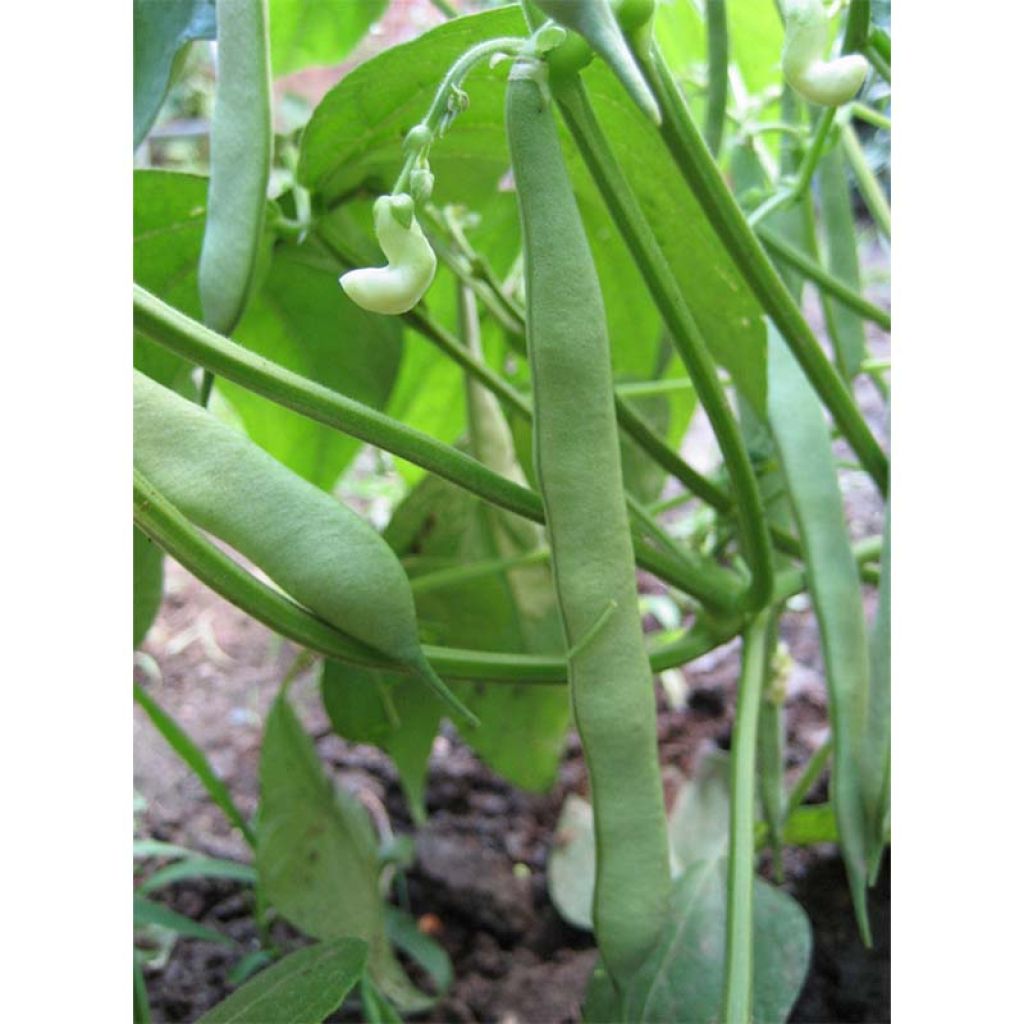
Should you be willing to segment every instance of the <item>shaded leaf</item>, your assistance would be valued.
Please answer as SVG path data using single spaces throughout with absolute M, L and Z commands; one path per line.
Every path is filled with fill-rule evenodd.
M 269 10 L 272 68 L 274 76 L 284 75 L 296 70 L 316 65 L 331 65 L 340 62 L 356 45 L 387 6 L 387 0 L 347 0 L 343 3 L 327 3 L 322 0 L 270 0 Z
M 180 51 L 191 41 L 199 39 L 213 39 L 216 35 L 215 0 L 133 0 L 133 149 L 137 149 L 149 131 L 158 114 L 171 82 L 173 68 Z
M 133 649 L 138 648 L 143 641 L 159 610 L 162 599 L 163 577 L 163 551 L 137 529 L 133 527 Z
M 339 1006 L 363 973 L 367 957 L 367 943 L 353 938 L 344 938 L 298 950 L 261 972 L 199 1019 L 200 1024 L 257 1024 L 263 1022 L 278 1024 L 319 1024 Z
M 136 927 L 147 926 L 156 926 L 170 930 L 184 937 L 223 944 L 232 945 L 234 940 L 223 934 L 198 923 L 162 905 L 135 895 L 133 899 L 133 919 Z
M 593 930 L 592 907 L 594 893 L 596 862 L 593 811 L 588 802 L 570 792 L 563 804 L 548 861 L 547 877 L 549 894 L 557 910 L 566 921 L 583 930 Z

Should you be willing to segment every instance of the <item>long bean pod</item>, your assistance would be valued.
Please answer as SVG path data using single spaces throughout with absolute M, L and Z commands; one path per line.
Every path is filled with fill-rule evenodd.
M 569 655 L 570 692 L 590 778 L 595 817 L 597 864 L 593 915 L 599 948 L 609 973 L 618 984 L 627 983 L 656 944 L 664 921 L 670 884 L 665 811 L 657 756 L 655 705 L 641 627 L 616 428 L 609 344 L 599 282 L 562 154 L 553 115 L 527 65 L 516 64 L 509 84 L 506 109 L 507 131 L 519 203 L 525 257 L 528 344 L 535 407 L 534 458 L 546 511 L 559 604 Z
M 475 720 L 432 670 L 419 645 L 411 586 L 396 556 L 371 526 L 331 496 L 292 473 L 248 439 L 184 399 L 136 371 L 134 389 L 134 461 L 139 470 L 192 521 L 222 539 L 263 569 L 280 587 L 319 616 L 373 649 L 410 666 L 453 710 Z
M 205 229 L 199 267 L 199 287 L 204 321 L 218 333 L 230 334 L 243 313 L 254 279 L 265 212 L 272 147 L 270 63 L 267 0 L 217 0 L 217 81 L 211 132 L 211 167 Z

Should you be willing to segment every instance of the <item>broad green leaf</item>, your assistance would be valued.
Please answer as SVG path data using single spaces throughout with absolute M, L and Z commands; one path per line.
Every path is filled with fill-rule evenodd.
M 671 1021 L 680 1024 L 713 1024 L 720 1020 L 725 956 L 726 870 L 725 860 L 693 862 L 674 883 L 670 898 L 669 927 L 645 966 L 623 994 L 616 993 L 601 966 L 596 969 L 587 991 L 584 1019 L 591 1022 L 628 1021 L 638 1023 Z M 811 951 L 811 925 L 800 905 L 784 892 L 756 878 L 754 890 L 754 955 L 753 1024 L 780 1024 L 786 1020 L 806 977 Z
M 160 548 L 137 529 L 133 527 L 133 649 L 139 648 L 159 610 L 162 599 L 163 579 L 163 554 Z
M 176 59 L 187 44 L 196 39 L 213 39 L 216 35 L 215 0 L 133 0 L 133 149 L 137 149 L 149 131 L 158 114 L 170 84 Z
M 133 919 L 136 927 L 153 926 L 168 929 L 183 937 L 229 945 L 233 944 L 234 940 L 224 934 L 202 925 L 162 905 L 135 895 L 133 899 Z
M 378 19 L 387 7 L 387 0 L 346 0 L 342 2 L 323 0 L 270 0 L 269 11 L 272 69 L 275 77 L 310 66 L 337 64 L 355 47 L 374 21 Z
M 226 785 L 216 773 L 203 752 L 185 731 L 156 701 L 141 685 L 135 684 L 133 691 L 135 700 L 143 709 L 154 726 L 175 752 L 198 777 L 212 800 L 241 832 L 250 845 L 254 845 L 255 837 L 244 817 L 235 804 Z
M 806 846 L 821 843 L 835 843 L 839 839 L 834 812 L 830 804 L 814 804 L 797 807 L 787 821 L 783 834 L 784 842 L 790 845 Z
M 402 143 L 405 133 L 423 118 L 447 69 L 464 51 L 480 41 L 497 36 L 527 34 L 518 6 L 498 10 L 454 19 L 409 42 L 390 48 L 355 69 L 324 97 L 303 134 L 299 172 L 300 182 L 321 196 L 328 205 L 366 185 L 379 192 L 390 191 L 402 160 Z M 504 137 L 503 85 L 508 73 L 507 63 L 490 70 L 485 63 L 470 74 L 465 87 L 470 96 L 470 107 L 458 117 L 451 131 L 431 147 L 430 162 L 436 179 L 433 200 L 440 205 L 454 201 L 473 207 L 493 192 L 508 166 Z
M 593 930 L 592 907 L 595 882 L 596 861 L 593 813 L 590 803 L 570 792 L 563 805 L 555 832 L 552 848 L 548 858 L 547 880 L 549 894 L 561 917 L 576 927 L 585 930 Z
M 668 829 L 673 856 L 680 868 L 686 868 L 699 861 L 709 861 L 727 857 L 728 848 L 730 789 L 730 755 L 716 749 L 708 749 L 696 766 L 693 778 L 685 781 L 678 793 L 670 813 Z
M 334 732 L 352 742 L 373 744 L 388 754 L 395 763 L 414 821 L 421 824 L 427 819 L 424 798 L 427 763 L 441 715 L 439 702 L 422 684 L 406 675 L 358 667 L 325 659 L 321 674 L 321 695 Z
M 313 945 L 290 954 L 257 975 L 200 1018 L 198 1024 L 319 1024 L 339 1006 L 364 972 L 368 951 L 366 943 L 353 937 Z
M 431 1000 L 414 990 L 395 960 L 385 934 L 384 907 L 377 888 L 378 864 L 376 842 L 367 812 L 355 798 L 334 786 L 324 774 L 312 743 L 282 694 L 277 698 L 267 718 L 260 764 L 261 801 L 259 841 L 256 858 L 261 890 L 269 901 L 293 925 L 314 938 L 323 940 L 357 936 L 369 945 L 369 968 L 384 993 L 408 1012 L 428 1006 Z
M 860 929 L 866 941 L 870 935 L 866 903 L 868 832 L 865 810 L 865 782 L 861 763 L 867 727 L 870 678 L 867 639 L 858 571 L 848 536 L 828 425 L 815 393 L 780 335 L 770 326 L 768 414 L 805 555 L 809 587 L 821 636 L 829 698 L 829 716 L 834 745 L 831 797 L 841 837 L 840 844 Z

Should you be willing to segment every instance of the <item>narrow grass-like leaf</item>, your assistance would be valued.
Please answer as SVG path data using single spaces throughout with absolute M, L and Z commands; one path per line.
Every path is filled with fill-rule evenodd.
M 256 870 L 249 865 L 215 858 L 192 857 L 172 864 L 154 873 L 136 890 L 141 894 L 148 894 L 166 886 L 185 879 L 198 878 L 225 878 L 249 884 L 256 884 Z
M 890 700 L 891 696 L 890 635 L 891 600 L 891 521 L 887 511 L 877 611 L 870 642 L 871 680 L 868 740 L 865 751 L 865 774 L 868 788 L 866 801 L 869 823 L 869 873 L 872 883 L 877 875 L 888 839 L 890 814 L 891 720 Z
M 212 800 L 241 832 L 250 846 L 255 847 L 255 836 L 234 802 L 226 785 L 216 774 L 203 752 L 180 726 L 139 684 L 134 684 L 134 698 L 144 710 L 156 728 L 172 748 L 197 775 Z
M 420 931 L 415 920 L 408 914 L 395 907 L 388 906 L 385 911 L 385 919 L 387 935 L 393 945 L 421 966 L 431 977 L 439 994 L 444 994 L 450 987 L 453 980 L 453 967 L 448 954 L 444 948 L 428 935 Z
M 198 1020 L 197 1024 L 319 1024 L 339 1006 L 363 973 L 367 955 L 367 943 L 353 938 L 344 938 L 319 944 L 294 952 L 260 973 Z
M 852 898 L 862 936 L 870 944 L 866 899 L 867 872 L 867 833 L 860 761 L 867 725 L 869 674 L 867 641 L 857 565 L 851 549 L 833 457 L 829 430 L 816 396 L 778 332 L 769 325 L 769 381 L 768 414 L 806 559 L 809 586 L 821 634 L 829 697 L 829 713 L 835 750 L 831 787 Z
M 183 915 L 178 913 L 163 905 L 135 896 L 133 900 L 133 919 L 136 927 L 151 925 L 168 929 L 184 937 L 229 945 L 233 944 L 233 939 L 198 923 Z

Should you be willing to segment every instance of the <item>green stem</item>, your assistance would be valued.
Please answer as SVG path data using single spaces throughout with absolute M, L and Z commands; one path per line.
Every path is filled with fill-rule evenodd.
M 861 102 L 855 101 L 849 105 L 849 110 L 850 114 L 867 123 L 886 131 L 891 131 L 892 125 L 891 119 L 887 116 L 867 105 Z
M 417 594 L 459 585 L 472 580 L 504 572 L 508 570 L 545 562 L 550 558 L 550 549 L 544 546 L 520 555 L 486 560 L 458 565 L 410 577 L 411 589 Z
M 674 394 L 693 390 L 693 382 L 688 378 L 669 378 L 660 380 L 642 381 L 632 381 L 619 384 L 615 389 L 617 397 L 625 401 L 634 398 L 643 398 Z M 620 419 L 620 425 L 626 428 Z
M 883 494 L 888 490 L 888 459 L 857 408 L 852 396 L 835 370 L 756 237 L 708 151 L 660 53 L 655 49 L 652 54 L 636 53 L 664 113 L 660 133 L 676 163 L 703 208 L 711 224 L 759 302 L 773 320 L 822 401 Z
M 634 194 L 610 148 L 592 110 L 581 82 L 576 78 L 558 91 L 557 98 L 567 125 L 617 227 L 638 266 L 688 372 L 717 439 L 736 492 L 736 511 L 742 546 L 751 572 L 750 586 L 743 597 L 744 607 L 751 610 L 761 607 L 770 599 L 773 569 L 769 535 L 754 472 L 707 346 Z
M 756 617 L 744 633 L 742 666 L 730 759 L 730 821 L 728 867 L 725 985 L 723 996 L 722 1020 L 727 1024 L 749 1024 L 752 1014 L 753 968 L 753 897 L 756 811 L 756 767 L 757 733 L 761 696 L 767 662 L 767 640 L 771 612 L 766 610 Z
M 871 170 L 855 132 L 847 122 L 840 126 L 841 139 L 844 151 L 858 184 L 858 188 L 877 226 L 887 238 L 891 238 L 891 213 L 888 203 L 876 178 Z
M 873 304 L 822 267 L 819 263 L 812 261 L 767 227 L 761 225 L 756 233 L 769 251 L 818 285 L 821 290 L 864 318 L 877 324 L 887 331 L 891 331 L 891 314 Z
M 882 28 L 878 26 L 871 27 L 869 38 L 869 45 L 884 59 L 887 64 L 891 64 L 891 39 L 888 33 Z
M 847 54 L 861 51 L 867 43 L 871 17 L 870 6 L 870 0 L 851 0 L 848 13 L 842 48 L 842 53 Z
M 864 55 L 877 73 L 887 82 L 891 84 L 891 68 L 889 63 L 876 47 L 869 44 L 863 51 Z
M 713 156 L 717 158 L 721 147 L 728 93 L 729 39 L 726 0 L 706 0 L 705 12 L 708 46 L 708 88 L 704 135 L 708 148 Z
M 435 136 L 442 134 L 455 113 L 449 103 L 461 88 L 462 82 L 477 63 L 499 52 L 518 53 L 528 41 L 522 37 L 500 37 L 481 42 L 467 50 L 451 67 L 442 81 L 425 116 L 420 123 L 431 132 L 431 142 L 409 152 L 392 190 L 392 194 L 397 194 L 405 190 L 410 174 L 429 147 Z
M 484 467 L 472 457 L 374 409 L 320 385 L 270 361 L 221 336 L 136 285 L 134 289 L 134 321 L 136 329 L 155 342 L 185 358 L 305 416 L 387 450 L 474 493 L 485 500 L 538 523 L 545 523 L 541 496 Z M 734 606 L 738 596 L 738 584 L 735 575 L 695 556 L 667 558 L 647 543 L 634 537 L 637 564 L 718 610 Z
M 448 20 L 458 17 L 458 13 L 447 0 L 431 0 L 432 5 Z

